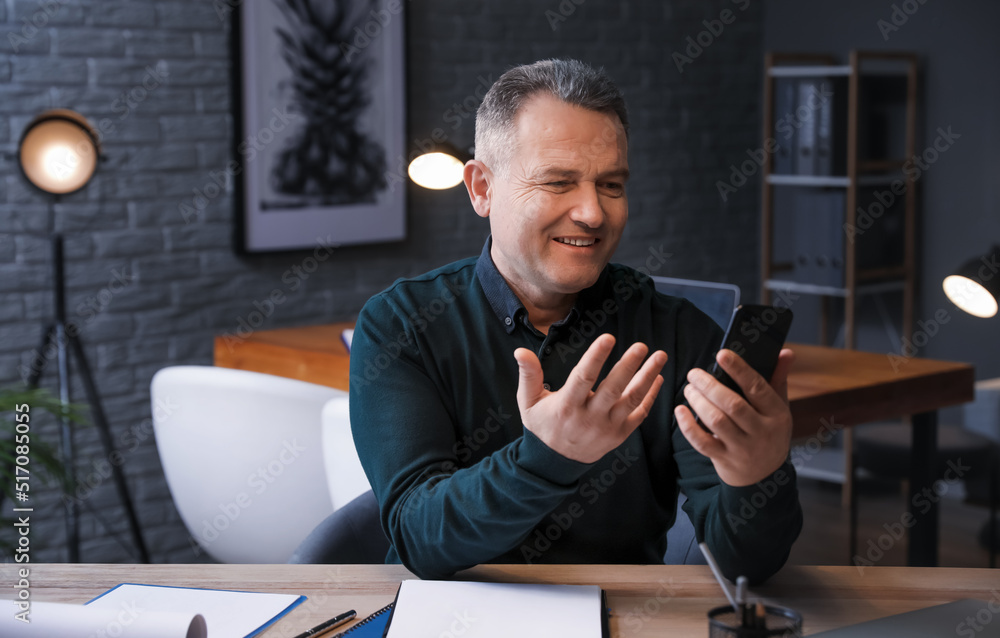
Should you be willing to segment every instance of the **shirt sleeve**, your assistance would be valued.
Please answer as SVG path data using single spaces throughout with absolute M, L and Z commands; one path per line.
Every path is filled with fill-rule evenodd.
M 402 564 L 422 578 L 442 578 L 468 567 L 491 560 L 518 545 L 545 516 L 578 487 L 578 480 L 589 466 L 560 456 L 529 431 L 469 468 L 459 465 L 452 412 L 426 370 L 426 364 L 415 345 L 420 322 L 408 317 L 383 294 L 368 301 L 356 324 L 351 356 L 350 407 L 352 430 L 359 456 L 379 503 L 382 526 Z
M 698 540 L 708 544 L 723 573 L 731 580 L 744 574 L 752 585 L 766 580 L 783 566 L 802 527 L 802 511 L 799 501 L 794 467 L 787 462 L 769 476 L 755 485 L 740 487 L 729 486 L 720 480 L 711 460 L 694 450 L 674 420 L 672 434 L 675 460 L 679 471 L 678 484 L 688 499 L 683 508 L 692 520 Z M 689 304 L 684 304 L 678 312 L 677 349 L 681 360 L 687 362 L 684 371 L 694 367 L 709 369 L 722 338 L 721 329 Z M 686 373 L 678 376 L 675 396 L 683 398 L 681 392 L 686 379 Z M 709 334 L 705 334 L 705 322 L 709 322 Z

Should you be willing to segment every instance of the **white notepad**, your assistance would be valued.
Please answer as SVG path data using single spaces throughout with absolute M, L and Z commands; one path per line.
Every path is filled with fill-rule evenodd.
M 556 636 L 571 636 L 575 638 L 601 638 L 603 624 L 602 593 L 598 586 L 491 583 L 474 582 L 406 580 L 401 584 L 390 620 L 387 638 L 410 638 L 418 636 L 460 635 L 464 638 L 549 638 Z
M 82 636 L 112 635 L 124 638 L 248 638 L 257 634 L 305 600 L 305 596 L 130 584 L 122 584 L 84 605 L 42 602 L 36 601 L 31 604 L 29 622 L 17 621 L 13 612 L 0 614 L 0 636 L 7 638 L 78 638 Z
M 181 611 L 198 613 L 205 618 L 208 638 L 248 638 L 257 634 L 305 600 L 305 596 L 294 595 L 176 587 L 134 584 L 121 584 L 88 603 L 88 607 L 115 609 L 132 604 L 154 611 Z

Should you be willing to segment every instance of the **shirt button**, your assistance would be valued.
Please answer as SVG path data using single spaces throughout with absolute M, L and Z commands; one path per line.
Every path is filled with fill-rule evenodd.
M 546 346 L 543 351 L 544 354 L 546 355 L 550 355 L 552 352 L 552 347 L 550 346 Z
M 513 322 L 512 318 L 508 316 L 504 320 L 505 325 L 509 326 L 512 325 Z
M 549 390 L 551 389 L 549 384 L 547 383 L 543 383 L 543 387 L 545 390 Z

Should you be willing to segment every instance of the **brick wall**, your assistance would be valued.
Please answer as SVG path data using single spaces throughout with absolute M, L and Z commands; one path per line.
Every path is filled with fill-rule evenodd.
M 25 185 L 12 158 L 0 160 L 0 386 L 18 382 L 51 312 L 48 243 L 29 232 L 46 232 L 51 224 L 67 233 L 68 312 L 78 323 L 116 438 L 126 450 L 124 467 L 155 562 L 197 561 L 169 495 L 149 429 L 149 381 L 155 370 L 170 364 L 211 364 L 213 335 L 234 331 L 258 301 L 280 286 L 288 298 L 267 319 L 266 328 L 352 319 L 367 298 L 400 276 L 413 275 L 480 250 L 488 225 L 473 213 L 463 188 L 440 193 L 409 188 L 408 239 L 398 244 L 340 248 L 293 292 L 282 284 L 281 275 L 306 255 L 236 257 L 231 248 L 233 201 L 230 192 L 210 200 L 199 218 L 186 223 L 178 208 L 229 161 L 230 123 L 228 32 L 211 1 L 0 0 L 0 150 L 13 151 L 27 121 L 43 108 L 70 107 L 105 125 L 103 143 L 107 159 L 88 188 L 52 204 Z M 695 1 L 509 0 L 505 2 L 426 0 L 408 5 L 408 123 L 410 140 L 426 139 L 438 127 L 457 145 L 471 146 L 477 86 L 496 78 L 507 66 L 546 57 L 577 57 L 606 67 L 627 94 L 632 118 L 630 222 L 616 260 L 640 266 L 653 248 L 672 255 L 656 274 L 734 281 L 753 298 L 757 265 L 757 187 L 749 184 L 723 201 L 715 186 L 757 143 L 761 13 L 756 0 Z M 81 475 L 95 477 L 96 487 L 84 502 L 82 559 L 89 562 L 133 560 L 91 512 L 98 511 L 118 536 L 128 536 L 111 481 L 100 477 L 102 451 L 92 428 L 77 435 Z M 51 490 L 36 492 L 33 561 L 65 560 L 62 516 L 57 496 Z M 41 434 L 52 439 L 55 426 L 42 423 Z M 44 384 L 51 387 L 55 365 L 49 365 Z

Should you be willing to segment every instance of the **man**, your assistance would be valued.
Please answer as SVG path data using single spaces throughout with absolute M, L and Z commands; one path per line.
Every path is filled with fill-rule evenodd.
M 746 392 L 745 401 L 705 373 L 721 340 L 720 328 L 688 302 L 656 293 L 650 280 L 633 269 L 609 264 L 627 220 L 628 120 L 622 95 L 608 77 L 580 62 L 548 60 L 508 70 L 489 90 L 476 116 L 476 158 L 465 166 L 465 181 L 475 212 L 489 220 L 491 233 L 482 254 L 394 284 L 370 300 L 359 315 L 352 347 L 350 402 L 352 429 L 360 457 L 379 502 L 382 524 L 392 544 L 388 562 L 401 562 L 422 578 L 443 577 L 478 563 L 662 563 L 667 529 L 673 524 L 678 487 L 688 496 L 685 510 L 727 574 L 762 581 L 782 566 L 802 525 L 793 469 L 787 462 L 792 427 L 784 389 L 792 354 L 784 350 L 770 385 L 729 350 L 717 359 Z M 700 429 L 688 407 L 675 407 L 675 398 L 688 380 L 683 395 L 715 436 Z

